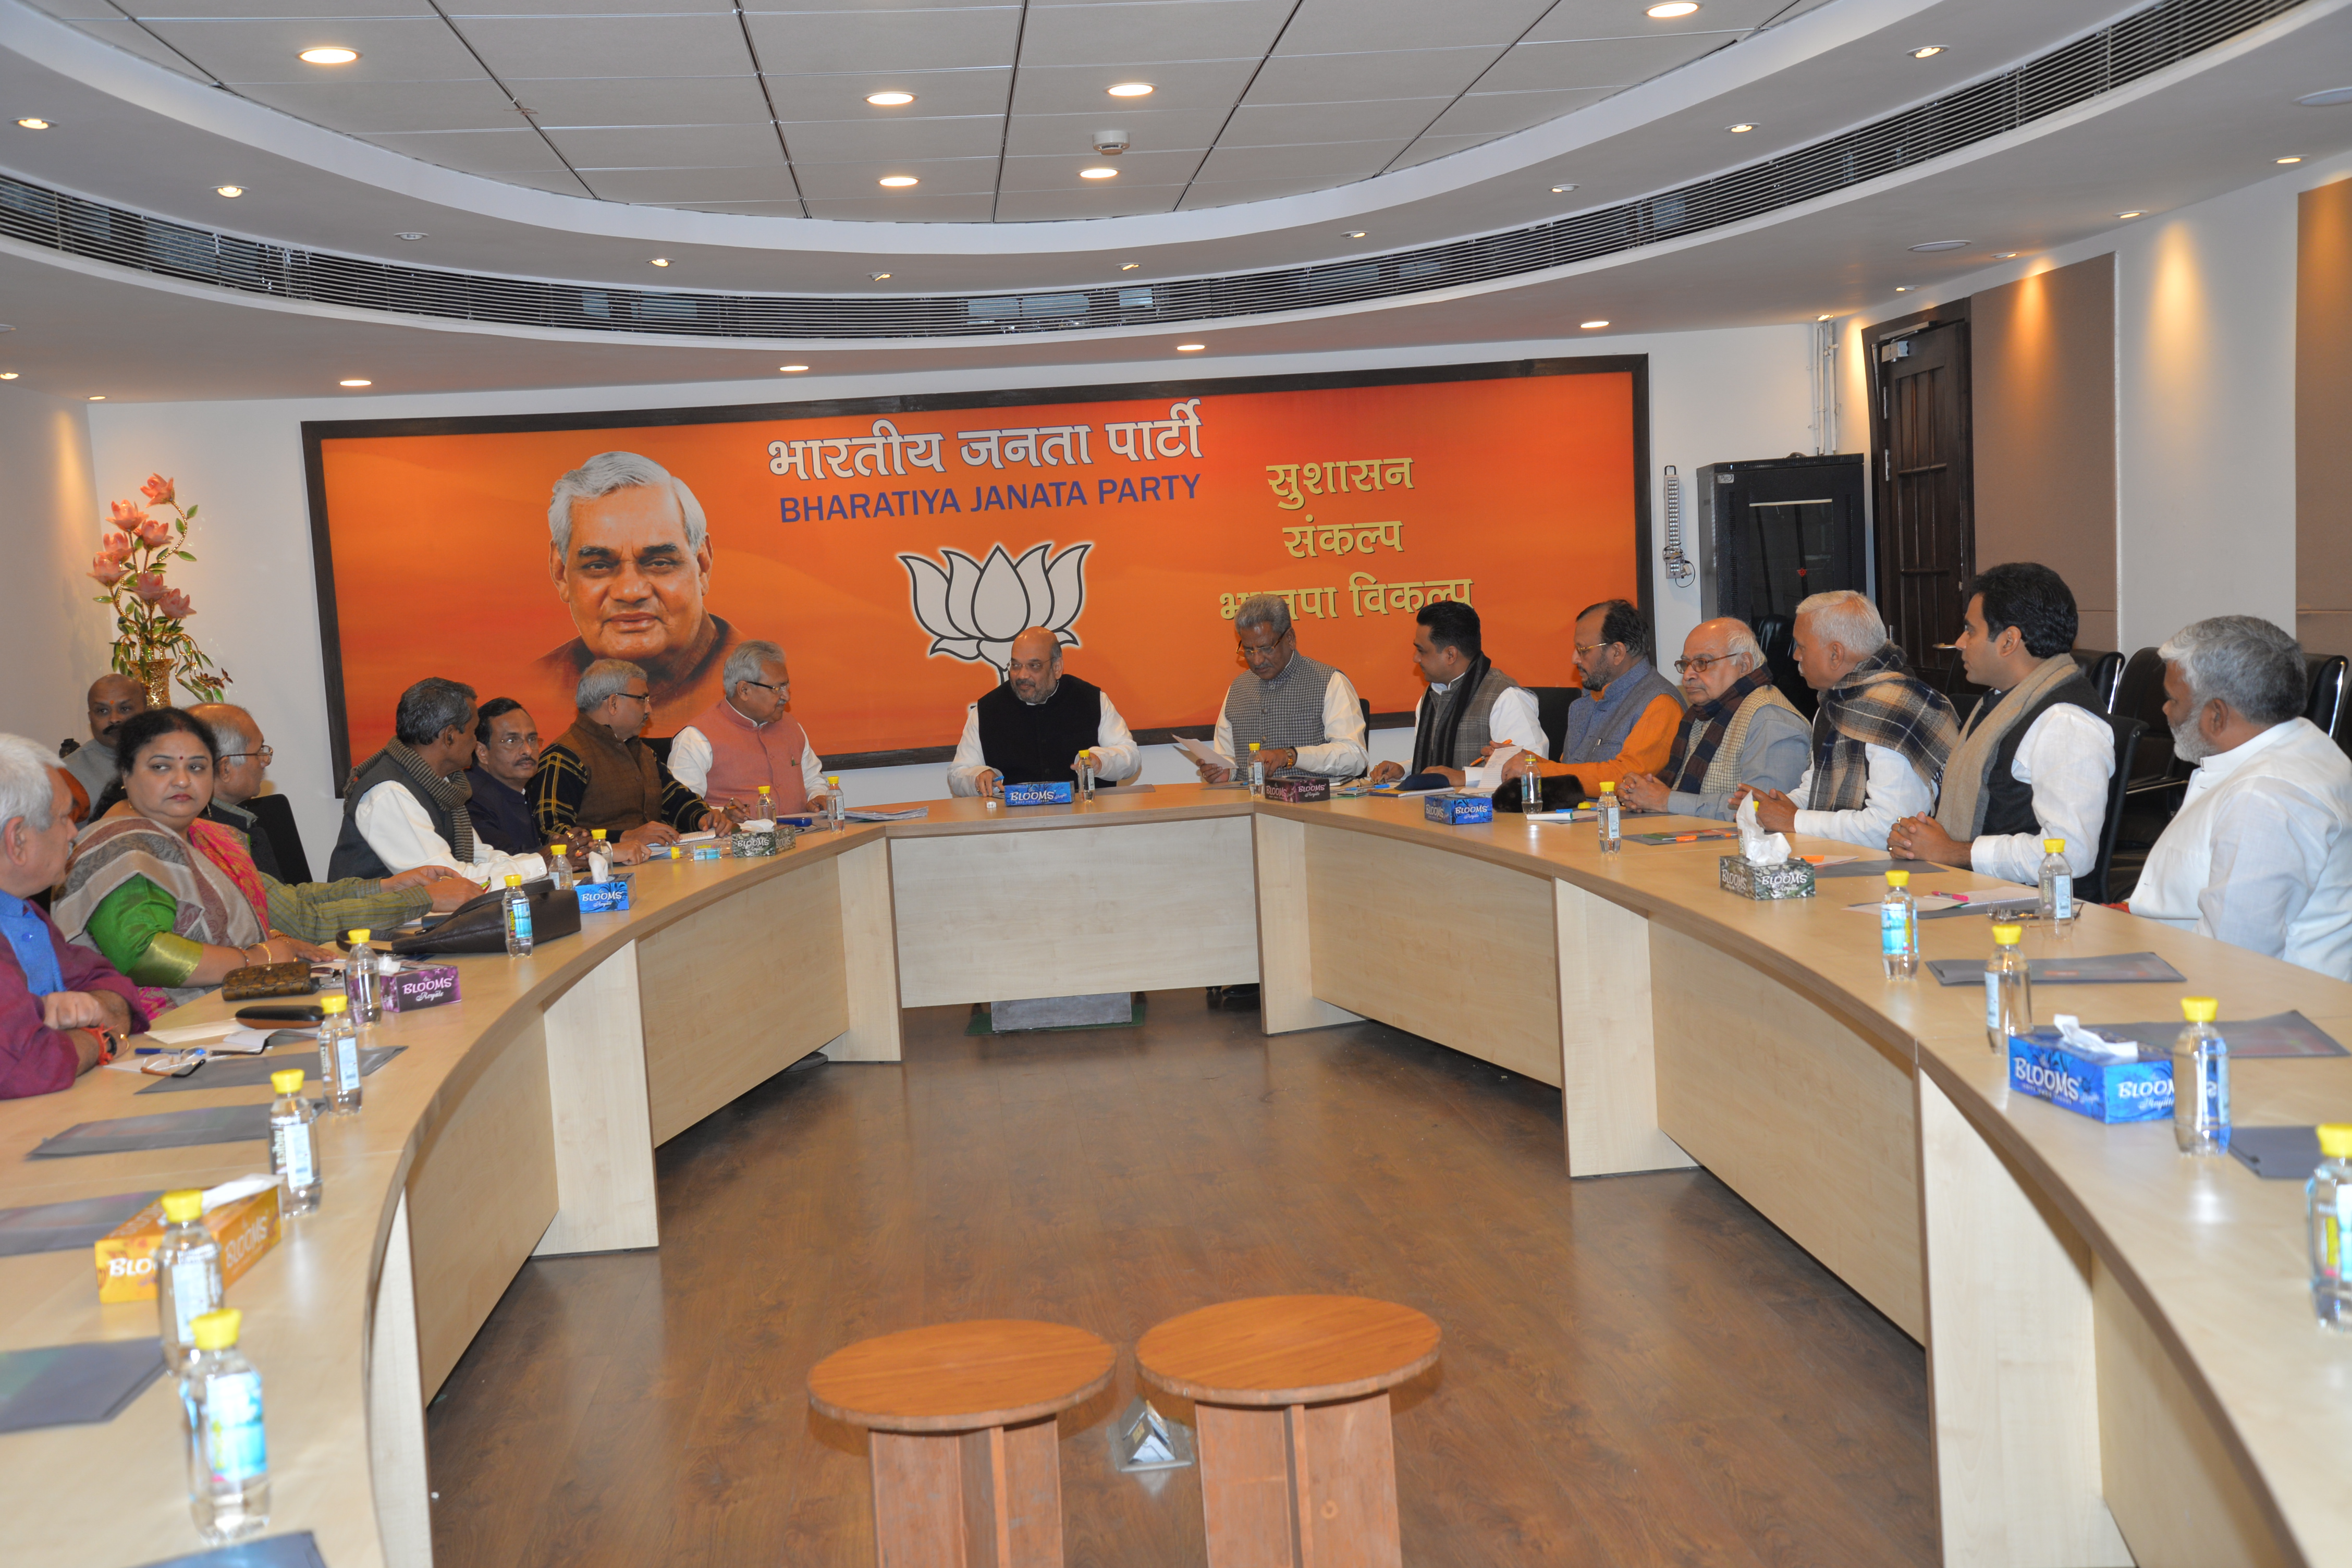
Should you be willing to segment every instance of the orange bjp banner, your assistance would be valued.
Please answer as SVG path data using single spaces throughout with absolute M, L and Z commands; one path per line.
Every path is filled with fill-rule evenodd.
M 1647 539 L 1643 363 L 1622 358 L 1111 389 L 596 416 L 306 425 L 338 777 L 389 738 L 399 692 L 430 674 L 522 700 L 550 739 L 570 724 L 578 673 L 594 657 L 625 657 L 648 668 L 656 706 L 648 734 L 672 734 L 719 699 L 725 655 L 743 639 L 772 639 L 788 653 L 792 710 L 831 766 L 941 757 L 961 732 L 966 706 L 1000 680 L 1010 638 L 1030 625 L 1059 634 L 1066 669 L 1103 687 L 1138 733 L 1210 724 L 1237 672 L 1233 611 L 1250 594 L 1272 591 L 1290 603 L 1302 650 L 1345 671 L 1378 712 L 1409 712 L 1423 689 L 1410 650 L 1416 609 L 1433 599 L 1464 599 L 1480 612 L 1488 656 L 1524 684 L 1573 684 L 1572 620 L 1582 605 L 1612 595 L 1642 600 Z M 608 500 L 566 503 L 572 538 L 562 555 L 551 542 L 551 489 L 596 453 L 635 454 Z

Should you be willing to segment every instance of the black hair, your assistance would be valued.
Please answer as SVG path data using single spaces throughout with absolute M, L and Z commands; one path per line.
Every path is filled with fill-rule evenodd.
M 175 707 L 145 709 L 122 722 L 116 738 L 118 778 L 126 778 L 139 752 L 160 738 L 173 732 L 185 732 L 200 740 L 209 758 L 217 763 L 218 746 L 209 726 L 191 714 Z
M 1649 653 L 1648 624 L 1641 611 L 1630 602 L 1621 598 L 1612 598 L 1586 606 L 1576 617 L 1578 623 L 1597 611 L 1604 612 L 1601 639 L 1603 644 L 1622 644 L 1636 656 L 1647 657 Z
M 1433 647 L 1456 647 L 1467 660 L 1475 661 L 1482 656 L 1482 635 L 1480 618 L 1471 605 L 1456 600 L 1437 600 L 1424 605 L 1416 614 L 1417 623 L 1429 628 Z
M 414 748 L 433 742 L 443 731 L 460 724 L 474 704 L 475 693 L 472 688 L 443 678 L 425 678 L 408 688 L 400 698 L 395 711 L 395 736 L 404 744 Z
M 1962 589 L 1963 607 L 1972 598 L 1982 595 L 1982 615 L 1990 636 L 1996 637 L 2011 625 L 2019 629 L 2028 652 L 2040 658 L 2051 658 L 2072 649 L 2079 628 L 2076 603 L 2070 588 L 2057 572 L 2035 563 L 2007 563 L 1990 567 L 1969 581 Z
M 475 733 L 476 742 L 486 745 L 489 742 L 492 721 L 509 712 L 520 710 L 524 706 L 516 700 L 506 697 L 497 697 L 479 707 Z

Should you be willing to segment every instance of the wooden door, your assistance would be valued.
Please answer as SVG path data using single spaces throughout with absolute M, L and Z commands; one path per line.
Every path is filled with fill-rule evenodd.
M 1941 689 L 1958 662 L 1953 645 L 1963 621 L 1959 588 L 1974 572 L 1968 323 L 1947 320 L 1879 341 L 1874 357 L 1876 383 L 1874 464 L 1880 606 L 1892 636 L 1921 675 Z

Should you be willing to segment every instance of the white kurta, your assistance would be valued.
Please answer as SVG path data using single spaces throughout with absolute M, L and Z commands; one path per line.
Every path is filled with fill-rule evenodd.
M 1897 751 L 1865 743 L 1867 775 L 1864 806 L 1857 809 L 1840 811 L 1800 809 L 1795 813 L 1794 833 L 1838 839 L 1881 852 L 1885 851 L 1890 829 L 1896 821 L 1910 816 L 1933 813 L 1936 792 Z M 1790 796 L 1799 802 L 1810 796 L 1813 769 L 1809 766 Z
M 394 874 L 425 865 L 442 865 L 482 886 L 502 886 L 505 876 L 517 874 L 529 882 L 547 874 L 547 863 L 540 855 L 506 856 L 477 837 L 474 864 L 461 865 L 423 806 L 405 786 L 388 780 L 369 789 L 354 810 L 354 821 L 362 837 Z
M 2038 883 L 2044 837 L 2064 837 L 2065 856 L 2073 876 L 2084 877 L 2095 869 L 2115 760 L 2114 731 L 2100 716 L 2070 702 L 2045 710 L 2035 721 L 2018 747 L 2010 771 L 2014 781 L 2030 786 L 2038 831 L 2004 836 L 1980 835 L 1970 843 L 1971 868 L 1984 875 L 2026 884 Z
M 2180 810 L 2152 847 L 2129 904 L 2132 911 L 2342 979 L 2352 979 L 2352 761 L 2317 727 L 2299 717 L 2276 725 L 2226 752 L 2206 758 L 2190 777 Z

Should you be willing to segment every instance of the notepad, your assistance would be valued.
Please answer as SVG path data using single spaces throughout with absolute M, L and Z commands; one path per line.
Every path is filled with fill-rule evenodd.
M 2154 983 L 2185 984 L 2185 978 L 2172 965 L 2153 952 L 2094 955 L 2072 960 L 2029 959 L 2029 975 L 2034 984 Z M 1986 961 L 1975 959 L 1931 960 L 1927 966 L 1941 986 L 1981 985 Z M 2095 1026 L 2104 1035 L 2109 1026 L 2098 1023 Z
M 28 1158 L 56 1158 L 103 1153 L 139 1152 L 215 1143 L 268 1140 L 269 1103 L 255 1102 L 79 1123 L 53 1136 L 31 1151 Z
M 212 1550 L 147 1564 L 143 1568 L 328 1568 L 311 1532 L 305 1531 L 275 1536 L 266 1536 Z
M 288 1067 L 283 1056 L 240 1059 L 212 1058 L 194 1073 L 184 1077 L 159 1078 L 137 1093 L 141 1095 L 208 1089 L 268 1088 L 270 1075 Z M 406 1047 L 369 1047 L 361 1053 L 360 1068 L 362 1079 L 372 1074 Z M 315 1077 L 305 1080 L 316 1086 Z
M 0 1352 L 0 1434 L 63 1426 L 102 1423 L 110 1420 L 164 1371 L 161 1340 L 149 1338 L 54 1346 Z
M 2227 1043 L 2231 1057 L 2239 1058 L 2322 1058 L 2352 1054 L 2342 1045 L 2296 1010 L 2252 1020 L 2219 1019 L 2214 1026 Z M 2089 1026 L 2106 1038 L 2131 1041 L 2161 1053 L 2168 1052 L 2184 1025 L 2178 1020 L 2114 1024 L 2101 1022 Z
M 160 1194 L 149 1191 L 0 1210 L 0 1257 L 85 1249 L 152 1202 Z

